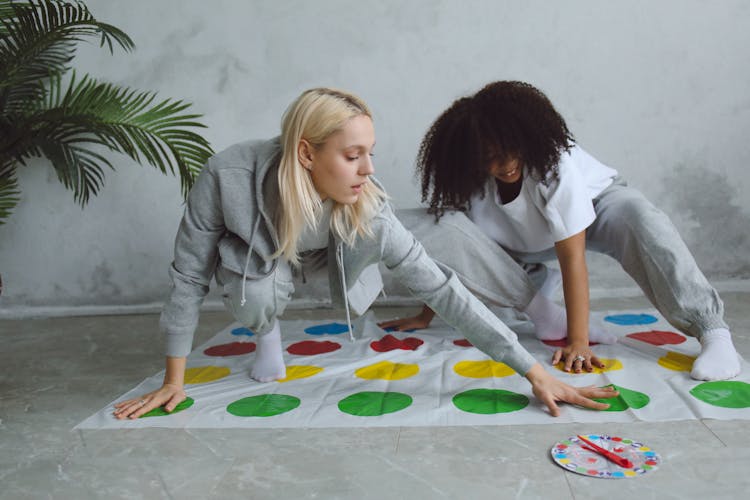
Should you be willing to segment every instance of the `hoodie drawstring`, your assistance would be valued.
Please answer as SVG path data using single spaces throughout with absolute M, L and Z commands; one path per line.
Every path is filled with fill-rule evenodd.
M 245 283 L 246 279 L 253 246 L 252 247 L 261 219 L 260 213 L 257 218 L 250 236 L 247 255 L 243 273 L 242 288 L 240 306 L 244 306 L 246 302 L 245 291 L 246 288 Z
M 346 315 L 350 341 L 354 342 L 355 340 L 350 315 L 348 297 L 346 285 L 346 279 L 343 258 L 343 243 L 339 242 L 336 249 L 336 255 L 338 267 L 339 267 L 342 285 L 342 290 L 344 298 Z

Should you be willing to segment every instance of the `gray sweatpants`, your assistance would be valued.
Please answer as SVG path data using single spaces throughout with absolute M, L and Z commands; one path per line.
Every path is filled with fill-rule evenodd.
M 221 266 L 217 268 L 215 278 L 222 291 L 222 298 L 226 308 L 233 316 L 235 320 L 255 333 L 261 335 L 271 332 L 277 317 L 282 314 L 290 301 L 294 290 L 291 268 L 288 263 L 280 259 L 276 268 L 269 276 L 259 279 L 253 279 L 243 280 L 241 275 Z M 242 303 L 243 287 L 244 286 L 245 304 Z
M 618 261 L 624 270 L 634 279 L 657 310 L 676 328 L 684 333 L 698 338 L 709 329 L 728 327 L 723 319 L 723 304 L 717 293 L 699 269 L 692 255 L 666 214 L 656 208 L 638 191 L 629 187 L 621 178 L 617 179 L 594 200 L 596 219 L 586 230 L 587 249 L 608 255 Z M 467 288 L 496 305 L 524 310 L 535 294 L 539 286 L 525 270 L 557 258 L 553 247 L 542 252 L 522 253 L 506 250 L 489 238 L 461 212 L 451 212 L 442 217 L 438 223 L 424 209 L 400 210 L 398 216 L 422 243 L 430 256 L 454 270 Z

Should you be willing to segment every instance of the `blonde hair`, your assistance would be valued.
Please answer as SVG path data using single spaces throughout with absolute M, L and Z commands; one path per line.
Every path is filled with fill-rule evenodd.
M 299 265 L 298 241 L 304 228 L 315 224 L 322 211 L 322 201 L 307 170 L 303 168 L 298 155 L 298 145 L 303 138 L 316 148 L 322 147 L 330 136 L 344 127 L 347 121 L 354 117 L 362 115 L 372 118 L 370 110 L 361 99 L 343 91 L 327 88 L 314 88 L 304 92 L 288 107 L 283 116 L 281 140 L 282 152 L 278 174 L 281 202 L 280 219 L 278 223 L 280 245 L 273 258 L 282 256 L 294 265 Z M 353 245 L 357 236 L 372 236 L 371 221 L 387 197 L 386 193 L 370 181 L 365 184 L 357 201 L 351 206 L 334 202 L 330 227 L 335 235 L 349 245 Z

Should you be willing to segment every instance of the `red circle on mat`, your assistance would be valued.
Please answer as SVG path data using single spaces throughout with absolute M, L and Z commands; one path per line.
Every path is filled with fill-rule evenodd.
M 557 340 L 542 340 L 543 343 L 550 346 L 563 348 L 567 346 L 567 337 Z M 596 342 L 589 342 L 589 346 L 594 346 L 599 344 Z
M 453 343 L 458 346 L 465 347 L 472 347 L 473 345 L 466 339 L 457 339 L 459 340 L 454 340 Z
M 287 352 L 294 355 L 316 355 L 336 351 L 342 347 L 339 343 L 328 341 L 315 341 L 310 340 L 306 341 L 302 341 L 292 344 L 287 348 Z
M 668 331 L 655 331 L 650 331 L 628 334 L 627 337 L 642 341 L 653 345 L 678 344 L 682 343 L 686 341 L 686 337 L 677 333 Z
M 413 337 L 407 337 L 402 340 L 390 335 L 386 335 L 378 341 L 374 341 L 369 345 L 372 349 L 378 352 L 386 352 L 397 349 L 408 350 L 415 350 L 424 343 L 423 340 Z
M 210 347 L 204 350 L 204 354 L 211 356 L 230 356 L 247 354 L 254 352 L 256 348 L 256 344 L 252 342 L 234 342 L 230 343 Z

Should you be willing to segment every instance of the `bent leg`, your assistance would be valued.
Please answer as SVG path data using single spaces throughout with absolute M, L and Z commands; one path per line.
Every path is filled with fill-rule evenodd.
M 288 264 L 279 262 L 275 271 L 270 275 L 261 279 L 249 279 L 242 283 L 242 276 L 220 267 L 217 271 L 217 280 L 223 288 L 223 301 L 236 320 L 257 334 L 255 358 L 250 377 L 260 382 L 267 382 L 285 378 L 286 374 L 279 324 L 276 317 L 282 314 L 291 297 L 294 289 Z M 242 302 L 243 285 L 245 302 Z
M 723 302 L 698 267 L 691 253 L 666 214 L 656 208 L 638 191 L 617 182 L 605 190 L 594 202 L 597 218 L 587 231 L 588 248 L 614 257 L 636 282 L 659 312 L 677 329 L 700 340 L 702 345 L 701 353 L 694 365 L 692 377 L 703 379 L 725 379 L 737 375 L 740 370 L 739 361 L 723 317 Z
M 542 340 L 558 340 L 567 337 L 567 318 L 565 309 L 556 304 L 551 298 L 560 282 L 559 274 L 554 274 L 541 264 L 544 260 L 555 259 L 554 251 L 535 254 L 528 259 L 516 258 L 487 236 L 461 212 L 447 212 L 438 222 L 423 209 L 399 210 L 397 216 L 422 244 L 431 258 L 452 269 L 465 287 L 489 302 L 502 307 L 511 307 L 528 315 L 534 325 L 536 337 Z M 592 327 L 590 337 L 595 342 L 612 343 L 613 339 L 598 334 L 599 330 Z M 533 254 L 524 254 L 529 258 Z
M 502 247 L 488 237 L 470 220 L 461 212 L 446 212 L 437 223 L 434 216 L 429 214 L 423 209 L 398 210 L 397 215 L 404 225 L 421 243 L 432 259 L 452 269 L 460 280 L 469 290 L 496 305 L 524 310 L 537 292 L 537 288 L 522 267 L 502 249 Z

